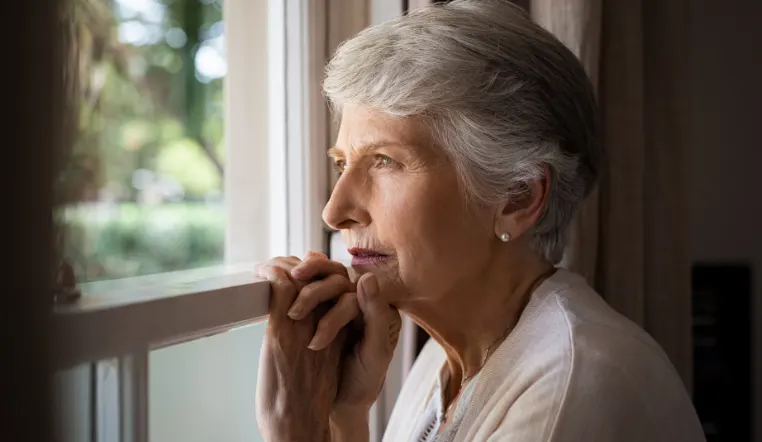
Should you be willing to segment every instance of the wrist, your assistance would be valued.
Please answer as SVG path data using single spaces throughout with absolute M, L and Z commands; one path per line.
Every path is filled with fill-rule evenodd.
M 329 417 L 331 422 L 343 424 L 345 423 L 359 421 L 368 422 L 371 409 L 373 404 L 371 404 L 339 405 L 335 404 L 331 409 Z
M 330 424 L 331 438 L 332 442 L 363 442 L 369 440 L 369 418 L 370 408 L 360 407 L 351 407 L 353 408 L 335 409 L 331 411 Z
M 304 416 L 299 419 L 292 415 L 269 419 L 264 425 L 259 423 L 260 431 L 264 440 L 270 442 L 331 442 L 332 424 L 328 418 L 319 419 L 311 416 Z

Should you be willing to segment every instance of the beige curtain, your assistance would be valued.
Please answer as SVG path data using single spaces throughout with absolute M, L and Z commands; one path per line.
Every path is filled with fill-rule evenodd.
M 606 169 L 598 189 L 587 199 L 572 227 L 571 240 L 562 264 L 584 275 L 612 306 L 646 329 L 662 345 L 689 389 L 692 381 L 690 270 L 684 247 L 683 199 L 681 161 L 684 139 L 681 107 L 684 102 L 681 78 L 684 69 L 686 0 L 639 0 L 617 1 L 591 0 L 531 0 L 530 11 L 535 20 L 558 37 L 580 58 L 596 87 L 602 112 L 603 138 L 607 151 Z

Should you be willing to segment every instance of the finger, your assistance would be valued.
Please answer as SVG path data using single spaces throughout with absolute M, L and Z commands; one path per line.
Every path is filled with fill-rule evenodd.
M 307 257 L 304 261 L 300 263 L 291 270 L 292 277 L 299 280 L 310 280 L 317 277 L 335 274 L 341 275 L 348 279 L 348 272 L 346 267 L 342 264 L 336 261 L 329 260 L 323 256 L 317 256 Z
M 328 259 L 329 259 L 327 255 L 324 253 L 312 251 L 308 251 L 304 257 L 303 260 L 307 260 L 311 258 Z
M 318 324 L 315 334 L 308 347 L 315 351 L 324 349 L 334 340 L 340 331 L 344 327 L 360 314 L 356 293 L 344 293 L 339 299 L 336 305 L 322 317 Z
M 282 257 L 274 258 L 260 264 L 255 267 L 255 277 L 262 279 L 267 279 L 267 267 L 276 267 L 281 268 L 287 272 L 290 276 L 290 271 L 302 261 L 293 255 L 288 257 Z M 302 281 L 293 281 L 296 285 L 297 291 L 301 290 L 306 284 Z
M 255 265 L 254 269 L 254 273 L 256 277 L 265 279 L 262 269 L 269 266 L 280 267 L 290 273 L 292 269 L 301 263 L 301 261 L 298 257 L 290 256 L 288 257 L 280 257 L 274 258 L 262 263 Z
M 334 274 L 324 279 L 310 283 L 303 287 L 300 291 L 296 299 L 288 312 L 289 317 L 295 320 L 302 319 L 314 310 L 321 303 L 334 299 L 347 292 L 353 291 L 353 286 L 348 279 L 340 275 Z
M 367 363 L 374 360 L 379 349 L 384 349 L 386 357 L 391 358 L 397 345 L 402 323 L 399 311 L 384 301 L 381 297 L 377 277 L 370 272 L 361 277 L 357 284 L 358 305 L 363 315 L 364 327 L 363 339 L 359 349 L 359 357 Z
M 271 289 L 270 302 L 270 320 L 280 320 L 286 318 L 288 310 L 297 296 L 298 290 L 295 284 L 291 279 L 287 272 L 282 268 L 274 266 L 263 266 L 260 271 L 262 272 L 262 277 L 270 282 Z

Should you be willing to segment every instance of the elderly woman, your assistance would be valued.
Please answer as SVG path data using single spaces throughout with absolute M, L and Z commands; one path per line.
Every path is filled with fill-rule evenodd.
M 436 441 L 695 441 L 705 439 L 688 395 L 666 355 L 645 332 L 610 308 L 579 276 L 556 266 L 563 252 L 567 225 L 599 175 L 603 152 L 597 135 L 595 97 L 584 70 L 571 52 L 506 0 L 457 0 L 442 6 L 433 6 L 366 30 L 341 46 L 328 66 L 324 89 L 341 122 L 337 143 L 329 152 L 341 175 L 322 216 L 327 224 L 341 232 L 353 259 L 351 272 L 320 254 L 274 259 L 258 268 L 258 275 L 273 282 L 272 311 L 261 358 L 257 418 L 266 441 L 368 441 L 368 410 L 378 395 L 400 331 L 400 312 L 409 316 L 432 337 L 419 356 L 397 402 L 383 440 L 393 442 Z

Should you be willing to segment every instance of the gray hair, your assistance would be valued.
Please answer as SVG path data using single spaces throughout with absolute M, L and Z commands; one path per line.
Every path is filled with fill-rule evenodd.
M 354 103 L 397 117 L 421 117 L 436 141 L 452 159 L 467 195 L 481 203 L 498 204 L 514 201 L 528 191 L 527 183 L 542 178 L 549 169 L 551 186 L 544 214 L 532 231 L 534 247 L 549 261 L 556 263 L 562 258 L 568 226 L 578 206 L 594 185 L 599 171 L 603 152 L 597 138 L 597 112 L 593 89 L 579 61 L 560 41 L 532 21 L 524 11 L 507 0 L 455 0 L 448 4 L 431 6 L 365 30 L 340 46 L 327 67 L 324 91 L 337 116 L 345 103 Z

